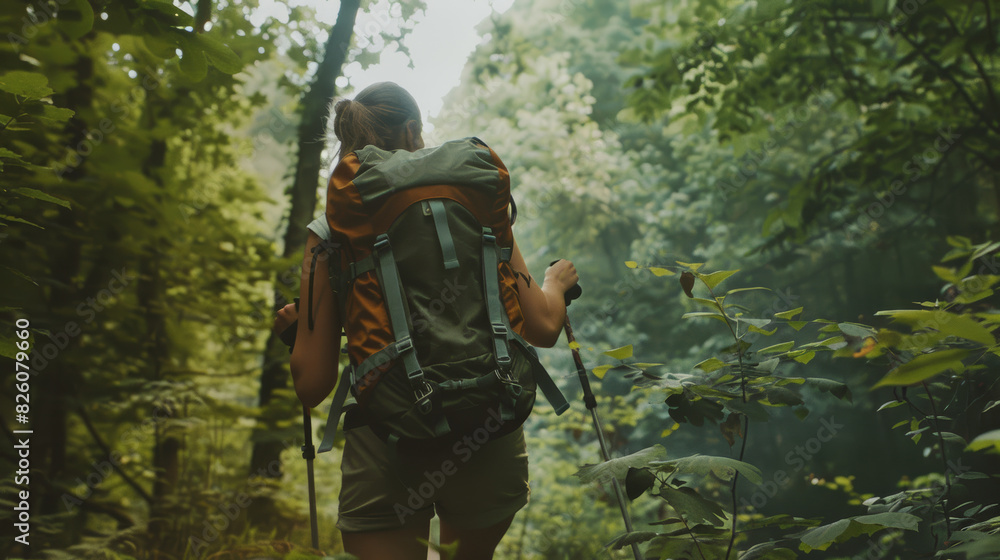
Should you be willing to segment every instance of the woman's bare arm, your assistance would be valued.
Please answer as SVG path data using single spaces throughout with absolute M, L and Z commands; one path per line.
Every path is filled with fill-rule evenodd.
M 335 297 L 329 284 L 327 270 L 329 255 L 320 252 L 313 281 L 313 311 L 314 327 L 311 331 L 308 324 L 309 286 L 309 276 L 313 247 L 320 245 L 321 240 L 315 233 L 310 231 L 303 261 L 300 290 L 300 309 L 295 343 L 290 363 L 295 390 L 301 402 L 311 408 L 321 403 L 336 385 L 341 338 L 341 325 Z
M 519 298 L 525 322 L 523 338 L 533 345 L 541 347 L 551 347 L 556 343 L 564 325 L 566 314 L 564 295 L 566 291 L 578 282 L 579 278 L 575 268 L 570 261 L 560 260 L 546 270 L 543 284 L 539 284 L 532 277 L 515 240 L 511 260 L 511 264 L 518 278 Z

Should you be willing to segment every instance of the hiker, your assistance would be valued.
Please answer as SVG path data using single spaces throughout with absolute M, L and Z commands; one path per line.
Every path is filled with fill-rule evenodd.
M 436 509 L 441 521 L 440 544 L 460 542 L 455 560 L 490 559 L 516 513 L 527 503 L 529 490 L 525 442 L 521 426 L 484 444 L 471 440 L 425 454 L 408 455 L 395 461 L 391 446 L 375 433 L 375 428 L 348 412 L 342 466 L 339 525 L 346 551 L 362 559 L 425 559 L 428 551 L 418 540 L 428 538 L 429 522 Z M 321 280 L 312 282 L 310 271 L 316 271 L 315 256 L 323 253 L 327 224 L 322 219 L 311 224 L 304 258 L 300 298 L 304 309 L 297 314 L 292 304 L 281 310 L 275 324 L 276 333 L 308 313 L 309 321 L 298 321 L 291 361 L 295 390 L 305 407 L 318 406 L 337 385 L 342 319 L 339 300 L 325 274 L 313 275 Z M 351 100 L 342 100 L 335 105 L 334 130 L 341 143 L 338 166 L 331 181 L 331 190 L 352 180 L 350 164 L 360 169 L 362 156 L 375 159 L 410 153 L 435 154 L 424 149 L 419 109 L 411 95 L 395 83 L 383 82 L 368 87 Z M 516 295 L 524 321 L 511 322 L 517 335 L 510 334 L 508 340 L 521 337 L 533 346 L 552 347 L 559 338 L 566 316 L 565 292 L 579 282 L 573 263 L 561 259 L 547 269 L 542 284 L 532 278 L 516 242 L 504 254 L 516 280 Z M 481 157 L 494 156 L 501 178 L 506 180 L 506 170 L 492 151 L 475 138 L 449 145 L 448 149 L 474 151 Z M 442 239 L 441 248 L 448 269 L 449 245 Z M 337 208 L 328 206 L 326 218 L 337 217 Z M 425 213 L 439 217 L 431 202 Z M 449 169 L 434 168 L 437 173 L 449 174 Z M 419 332 L 417 317 L 410 328 Z M 507 213 L 506 200 L 500 211 Z

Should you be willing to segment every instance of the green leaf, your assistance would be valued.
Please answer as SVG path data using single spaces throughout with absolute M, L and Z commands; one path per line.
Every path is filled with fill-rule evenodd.
M 774 405 L 796 406 L 804 403 L 803 399 L 795 392 L 784 387 L 770 387 L 763 392 L 768 402 Z
M 717 358 L 710 358 L 695 365 L 694 367 L 703 371 L 707 373 L 720 369 L 726 366 L 726 363 L 721 360 Z
M 763 480 L 760 469 L 750 464 L 726 457 L 699 455 L 693 455 L 667 461 L 654 461 L 649 463 L 650 467 L 660 472 L 665 472 L 669 473 L 712 474 L 723 480 L 731 480 L 737 471 L 755 485 L 761 484 Z
M 598 481 L 604 482 L 608 481 L 613 477 L 623 481 L 627 474 L 629 468 L 640 468 L 648 466 L 650 462 L 657 460 L 666 456 L 666 449 L 658 444 L 623 457 L 615 458 L 605 462 L 593 465 L 585 465 L 575 474 L 583 484 Z
M 768 542 L 755 545 L 743 553 L 739 555 L 739 560 L 794 560 L 799 556 L 793 551 L 786 548 L 778 548 L 778 542 Z
M 632 545 L 633 544 L 640 544 L 651 540 L 662 535 L 658 532 L 650 531 L 634 531 L 620 536 L 610 543 L 608 546 L 614 550 L 618 550 Z
M 16 269 L 8 267 L 3 267 L 7 270 L 16 276 L 38 287 L 38 283 L 28 275 Z
M 1000 429 L 981 434 L 971 441 L 965 450 L 972 451 L 990 450 L 991 453 L 1000 453 Z
M 600 379 L 603 379 L 608 370 L 613 366 L 609 365 L 600 365 L 602 366 L 595 367 L 592 371 L 595 376 Z
M 916 531 L 921 518 L 907 513 L 885 512 L 876 514 L 859 516 L 839 520 L 833 523 L 809 530 L 800 535 L 801 544 L 800 549 L 808 552 L 812 550 L 826 550 L 831 544 L 844 542 L 861 535 L 871 535 L 880 530 L 891 528 Z
M 618 360 L 623 360 L 628 358 L 633 355 L 633 344 L 625 346 L 603 352 L 603 354 Z
M 718 310 L 720 304 L 716 300 L 704 298 L 694 297 L 692 300 L 704 306 L 714 310 Z
M 873 388 L 884 386 L 903 386 L 915 384 L 948 370 L 953 370 L 958 374 L 966 368 L 961 360 L 970 354 L 970 350 L 960 349 L 948 349 L 926 354 L 920 355 L 891 371 L 876 384 Z
M 635 261 L 625 261 L 625 265 L 629 268 L 634 269 L 638 267 L 638 263 Z
M 718 271 L 708 274 L 699 274 L 698 277 L 707 285 L 709 289 L 713 289 L 719 284 L 727 278 L 740 271 L 738 270 Z
M 727 291 L 725 295 L 727 296 L 742 292 L 753 291 L 758 291 L 762 290 L 765 291 L 771 291 L 770 289 L 763 287 L 745 287 L 743 288 L 738 288 Z
M 775 313 L 774 317 L 780 319 L 790 320 L 803 311 L 805 307 L 799 307 L 799 308 L 777 313 Z
M 56 107 L 45 103 L 42 107 L 42 111 L 41 118 L 56 122 L 66 122 L 75 115 L 75 111 L 66 108 Z
M 659 277 L 671 275 L 675 275 L 676 273 L 668 269 L 660 267 L 650 267 L 649 269 L 655 276 Z
M 184 75 L 193 81 L 198 82 L 204 79 L 207 75 L 208 67 L 206 58 L 203 52 L 193 49 L 187 49 L 183 51 L 179 66 Z
M 864 338 L 875 335 L 875 330 L 869 326 L 852 323 L 843 322 L 838 324 L 837 326 L 840 331 L 846 335 L 860 338 Z
M 16 357 L 17 349 L 14 338 L 4 335 L 0 335 L 0 356 L 14 360 L 13 359 Z
M 758 354 L 765 354 L 782 353 L 786 352 L 790 350 L 794 347 L 794 341 L 786 342 L 774 345 L 758 350 Z
M 809 351 L 799 354 L 793 357 L 794 361 L 804 364 L 808 364 L 816 355 L 816 351 Z
M 14 160 L 14 163 L 25 162 L 21 156 L 21 155 L 6 148 L 0 147 L 0 158 L 4 158 Z
M 146 0 L 144 8 L 151 12 L 152 16 L 162 20 L 169 25 L 179 27 L 191 25 L 194 22 L 192 17 L 169 1 L 161 0 Z
M 12 192 L 18 195 L 56 204 L 64 207 L 71 210 L 71 206 L 68 201 L 61 199 L 39 190 L 25 187 L 12 189 Z
M 849 387 L 844 383 L 829 379 L 823 378 L 807 378 L 806 383 L 822 391 L 827 392 L 842 400 L 846 400 L 852 403 L 852 394 Z
M 44 227 L 34 223 L 17 217 L 1 214 L 0 215 L 0 220 L 4 220 L 12 222 L 21 223 L 33 226 L 40 229 L 44 229 Z
M 685 319 L 689 318 L 704 317 L 708 317 L 713 318 L 723 323 L 728 325 L 727 319 L 719 312 L 689 312 L 681 316 Z
M 876 315 L 890 316 L 893 320 L 908 324 L 915 328 L 930 328 L 949 335 L 967 339 L 988 346 L 995 345 L 995 340 L 991 332 L 992 328 L 988 329 L 968 315 L 959 315 L 940 310 L 892 310 L 890 311 L 879 311 Z
M 38 73 L 23 71 L 12 71 L 0 76 L 0 90 L 24 97 L 37 99 L 47 97 L 55 91 L 47 87 L 48 81 L 44 75 Z
M 94 11 L 88 0 L 69 0 L 63 4 L 58 13 L 58 25 L 70 38 L 75 40 L 81 38 L 92 30 L 94 22 Z
M 947 432 L 943 431 L 939 432 L 940 436 L 944 441 L 948 443 L 959 444 L 965 447 L 968 445 L 968 442 L 962 437 L 952 432 Z
M 893 408 L 904 405 L 906 401 L 898 400 L 892 400 L 894 401 L 889 401 L 881 405 L 877 410 L 877 412 L 888 409 Z
M 767 336 L 771 336 L 777 332 L 777 327 L 770 330 L 767 330 L 752 324 L 748 328 L 749 332 L 753 332 Z
M 937 276 L 946 282 L 951 283 L 956 283 L 961 279 L 956 275 L 955 269 L 939 266 L 932 266 L 932 269 Z
M 698 523 L 705 522 L 717 526 L 722 525 L 726 517 L 724 510 L 718 503 L 701 497 L 694 488 L 686 487 L 676 488 L 669 486 L 660 487 L 659 495 L 679 514 L 687 519 L 689 523 Z
M 732 399 L 724 402 L 725 409 L 746 415 L 751 420 L 757 422 L 765 422 L 769 420 L 770 416 L 765 407 L 759 401 L 744 402 L 739 399 Z
M 243 67 L 243 63 L 232 49 L 214 37 L 204 34 L 195 33 L 187 36 L 184 41 L 188 45 L 192 44 L 196 46 L 204 52 L 209 62 L 219 70 L 227 74 L 234 74 L 241 71 Z
M 629 500 L 634 500 L 653 487 L 656 480 L 655 476 L 648 468 L 640 468 L 630 467 L 627 472 L 625 479 L 625 490 Z
M 703 263 L 688 263 L 679 261 L 675 261 L 680 265 L 689 268 L 691 272 L 695 272 L 705 264 Z

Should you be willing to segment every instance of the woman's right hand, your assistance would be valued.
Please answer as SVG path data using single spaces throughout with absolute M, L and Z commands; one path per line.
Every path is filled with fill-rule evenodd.
M 546 268 L 543 286 L 547 288 L 551 282 L 560 294 L 564 294 L 579 282 L 579 276 L 572 262 L 568 260 L 562 259 L 552 264 L 547 270 Z
M 279 336 L 290 326 L 297 320 L 298 315 L 297 308 L 295 303 L 289 303 L 283 307 L 277 312 L 272 329 L 273 333 Z

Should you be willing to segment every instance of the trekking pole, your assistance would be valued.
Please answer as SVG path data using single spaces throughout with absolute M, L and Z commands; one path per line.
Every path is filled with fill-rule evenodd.
M 311 416 L 309 408 L 303 405 L 304 444 L 301 449 L 303 458 L 306 460 L 307 468 L 307 482 L 309 497 L 310 520 L 311 538 L 312 548 L 319 550 L 318 535 L 317 503 L 316 499 L 313 461 L 316 455 L 312 439 L 312 435 Z
M 311 539 L 312 548 L 318 550 L 318 523 L 313 461 L 316 457 L 316 453 L 312 438 L 311 411 L 303 404 L 302 412 L 304 435 L 304 443 L 302 447 L 302 457 L 306 460 L 307 468 L 307 483 L 309 498 Z M 289 354 L 293 350 L 295 342 L 298 322 L 294 321 L 278 336 L 289 348 Z M 299 305 L 299 298 L 295 297 L 294 302 L 297 312 Z
M 564 328 L 570 347 L 584 394 L 584 401 L 586 408 L 590 411 L 600 447 L 603 461 L 610 461 L 610 456 L 602 425 L 596 409 L 597 404 L 589 382 L 588 376 L 578 349 L 569 319 L 567 314 Z M 623 492 L 620 484 L 616 476 L 612 476 L 612 484 L 623 518 L 627 533 L 633 533 L 633 528 Z M 642 556 L 637 543 L 631 543 L 631 549 L 636 560 L 642 560 Z
M 583 364 L 578 345 L 575 339 L 569 317 L 567 312 L 564 325 L 564 330 L 570 347 L 584 395 L 584 401 L 586 408 L 590 411 L 592 420 L 596 431 L 603 461 L 610 461 L 610 455 L 600 419 L 598 415 L 596 399 L 592 391 L 586 369 Z M 633 533 L 633 528 L 623 492 L 617 477 L 612 476 L 612 484 L 623 518 L 627 533 Z M 564 294 L 567 308 L 572 300 L 577 298 L 582 294 L 582 289 L 577 283 Z M 635 560 L 644 560 L 637 543 L 631 543 L 631 547 Z

